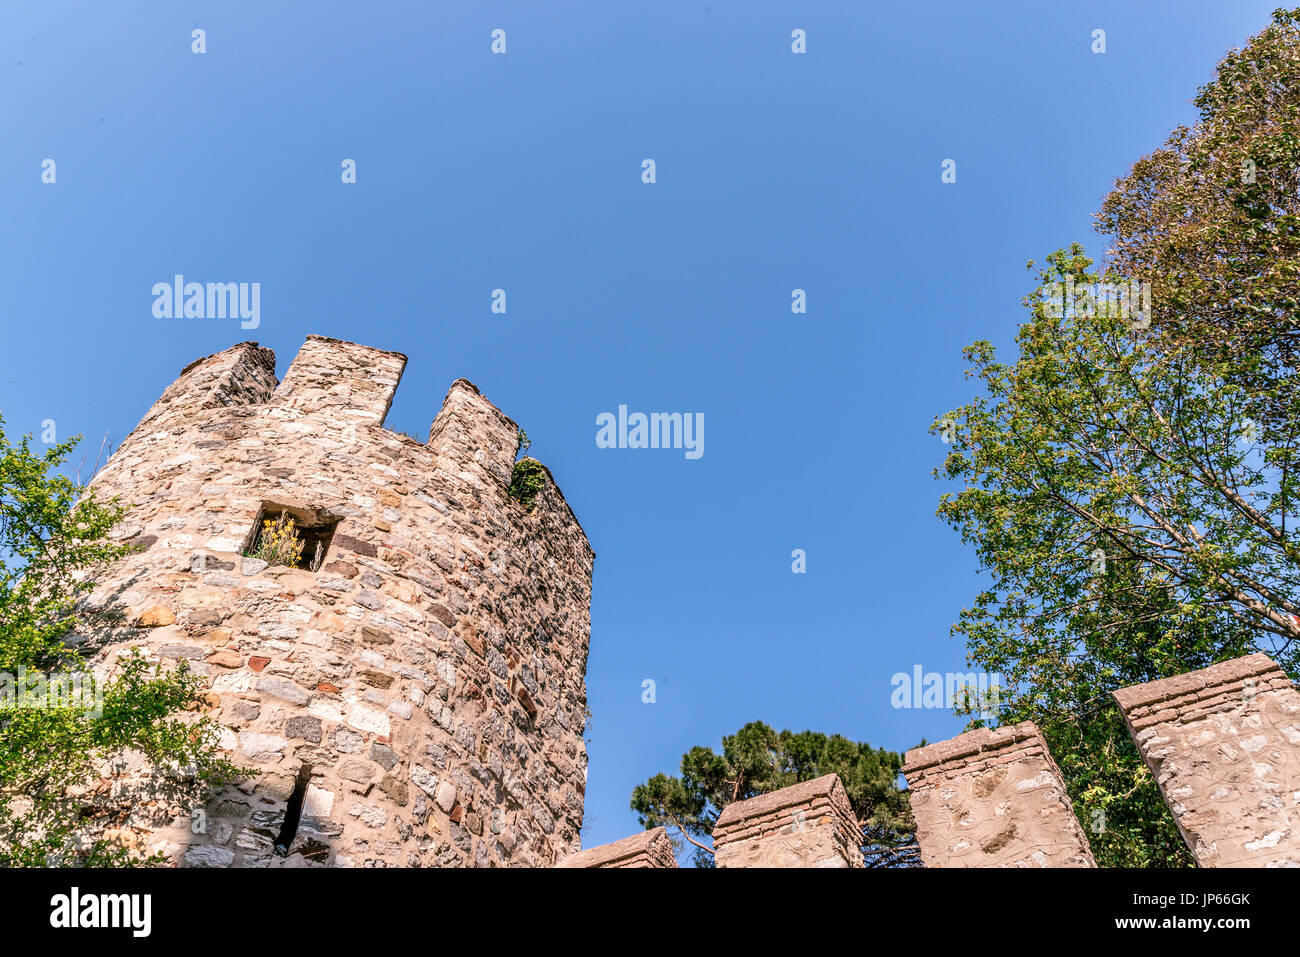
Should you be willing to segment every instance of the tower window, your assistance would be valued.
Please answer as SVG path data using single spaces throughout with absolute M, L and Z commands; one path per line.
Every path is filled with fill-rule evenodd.
M 272 564 L 294 567 L 315 572 L 323 563 L 341 517 L 323 510 L 263 502 L 256 522 L 248 537 L 248 544 L 244 551 L 246 557 L 259 558 Z

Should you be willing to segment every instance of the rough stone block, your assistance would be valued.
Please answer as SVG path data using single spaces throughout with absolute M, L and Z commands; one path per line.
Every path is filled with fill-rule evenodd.
M 1078 822 L 1056 766 L 1037 727 L 1031 721 L 1004 728 L 975 730 L 907 753 L 903 771 L 909 785 L 909 798 L 917 823 L 916 837 L 926 867 L 1096 867 L 1087 839 Z
M 864 866 L 861 851 L 862 831 L 851 808 L 847 792 L 837 775 L 830 774 L 773 792 L 730 804 L 722 811 L 713 831 L 716 867 L 721 868 L 759 867 L 788 868 L 830 867 L 837 868 Z
M 1300 867 L 1300 696 L 1285 673 L 1265 654 L 1253 654 L 1183 675 L 1122 689 L 1113 694 L 1142 756 L 1152 772 L 1182 834 L 1201 867 Z

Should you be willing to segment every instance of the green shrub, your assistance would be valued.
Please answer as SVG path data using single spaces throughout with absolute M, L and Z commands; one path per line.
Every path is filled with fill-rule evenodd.
M 509 489 L 509 494 L 530 509 L 534 506 L 534 500 L 543 487 L 545 470 L 541 463 L 533 459 L 524 459 L 514 464 L 511 483 Z

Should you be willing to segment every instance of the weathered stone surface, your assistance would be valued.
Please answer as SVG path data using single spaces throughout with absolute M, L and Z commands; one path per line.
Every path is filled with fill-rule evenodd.
M 297 715 L 287 720 L 285 731 L 286 736 L 291 739 L 298 738 L 318 744 L 322 739 L 322 731 L 321 720 L 315 716 L 305 715 Z
M 301 814 L 306 817 L 324 820 L 329 819 L 333 809 L 335 795 L 331 792 L 320 788 L 314 785 L 309 785 L 306 792 Z
M 1150 768 L 1188 846 L 1202 867 L 1300 867 L 1300 696 L 1285 673 L 1265 654 L 1253 654 L 1183 675 L 1122 689 L 1113 693 L 1142 756 Z
M 437 785 L 434 798 L 437 805 L 442 811 L 450 813 L 456 802 L 456 789 L 450 782 L 444 781 Z
M 1078 822 L 1056 766 L 1037 727 L 1030 721 L 1004 728 L 974 730 L 948 740 L 908 751 L 903 770 L 908 783 L 923 863 L 929 867 L 1096 867 L 1087 839 Z
M 214 795 L 208 813 L 222 807 L 234 836 L 218 850 L 196 850 L 187 862 L 223 866 L 284 866 L 254 814 L 280 815 L 300 772 L 309 774 L 308 802 L 318 829 L 308 853 L 296 851 L 288 858 L 306 866 L 548 866 L 577 848 L 587 761 L 580 722 L 570 719 L 584 710 L 593 553 L 575 517 L 548 476 L 530 511 L 508 495 L 519 429 L 464 379 L 454 382 L 424 444 L 381 427 L 406 362 L 399 354 L 313 335 L 277 384 L 272 352 L 247 342 L 187 366 L 91 483 L 97 492 L 131 504 L 117 537 L 148 544 L 100 574 L 91 602 L 114 605 L 142 627 L 126 636 L 110 632 L 94 666 L 107 677 L 124 648 L 138 644 L 151 659 L 189 658 L 209 687 L 224 746 L 261 775 Z M 338 521 L 318 573 L 244 558 L 264 504 Z M 191 835 L 141 828 L 141 843 L 183 864 Z M 515 809 L 505 838 L 487 826 L 508 800 Z M 565 756 L 561 765 L 540 757 L 551 752 Z
M 165 626 L 175 623 L 176 619 L 174 612 L 164 606 L 154 606 L 142 612 L 137 618 L 135 623 L 138 627 L 151 628 Z
M 837 775 L 831 774 L 726 806 L 719 816 L 713 831 L 715 863 L 718 868 L 757 867 L 794 868 L 824 867 L 839 868 L 864 866 L 861 851 L 862 831 L 851 808 L 847 792 Z
M 671 841 L 663 827 L 659 827 L 613 842 L 575 853 L 564 858 L 558 866 L 564 868 L 677 868 Z
M 226 848 L 210 845 L 197 845 L 187 849 L 183 857 L 184 865 L 192 867 L 217 868 L 229 867 L 233 863 L 235 855 L 233 851 Z
M 291 681 L 284 679 L 263 677 L 257 681 L 255 687 L 259 692 L 283 699 L 291 703 L 304 706 L 309 700 L 309 693 Z
M 239 668 L 243 663 L 243 658 L 238 652 L 227 649 L 221 649 L 208 655 L 205 660 L 212 664 L 231 669 Z
M 240 749 L 250 758 L 254 760 L 275 758 L 282 754 L 287 743 L 284 738 L 251 731 L 243 731 L 238 736 Z

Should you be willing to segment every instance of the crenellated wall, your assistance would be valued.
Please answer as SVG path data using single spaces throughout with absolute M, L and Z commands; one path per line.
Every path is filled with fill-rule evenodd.
M 1114 698 L 1200 866 L 1300 867 L 1300 830 L 1291 823 L 1300 815 L 1300 695 L 1287 675 L 1266 655 L 1254 654 L 1179 676 L 1115 691 Z M 994 729 L 982 728 L 907 752 L 904 767 L 924 867 L 1096 867 L 1095 861 L 1058 769 L 1038 728 L 1031 721 Z M 842 782 L 831 774 L 724 807 L 713 829 L 715 863 L 718 868 L 809 867 L 861 867 L 860 834 Z M 609 866 L 599 862 L 625 858 L 655 839 L 658 829 L 576 855 L 567 866 Z M 641 866 L 676 866 L 640 857 Z
M 578 848 L 587 761 L 583 737 L 593 551 L 550 476 L 530 510 L 506 494 L 517 444 L 517 426 L 463 379 L 455 382 L 425 444 L 381 428 L 406 361 L 400 354 L 312 335 L 277 386 L 271 352 L 248 342 L 193 364 L 171 385 L 93 481 L 97 492 L 121 496 L 131 511 L 114 534 L 142 547 L 98 579 L 91 604 L 122 611 L 123 626 L 81 636 L 106 669 L 127 646 L 141 645 L 157 660 L 188 659 L 209 685 L 209 708 L 234 759 L 260 773 L 212 798 L 199 834 L 162 802 L 140 801 L 124 830 L 130 840 L 192 866 L 443 866 L 550 865 Z M 319 571 L 269 565 L 244 556 L 265 503 L 339 519 Z M 304 797 L 302 820 L 286 858 L 272 847 L 295 791 Z M 150 770 L 129 762 L 116 785 L 148 789 Z
M 259 347 L 256 342 L 244 342 L 220 353 L 192 362 L 163 393 L 125 441 L 150 432 L 158 433 L 183 426 L 188 417 L 208 409 L 267 402 L 276 389 L 275 356 L 271 350 Z
M 271 351 L 247 342 L 189 365 L 151 408 L 91 484 L 98 493 L 119 496 L 130 510 L 113 535 L 138 547 L 97 577 L 89 606 L 117 617 L 117 624 L 73 636 L 104 672 L 131 646 L 166 664 L 185 658 L 207 685 L 206 710 L 222 727 L 222 746 L 256 774 L 215 794 L 197 818 L 181 817 L 156 770 L 125 754 L 103 792 L 127 812 L 112 823 L 114 839 L 186 866 L 471 866 L 674 867 L 671 841 L 662 828 L 579 853 L 587 761 L 584 738 L 593 551 L 549 472 L 531 508 L 507 494 L 519 440 L 517 426 L 464 378 L 454 382 L 424 444 L 382 428 L 407 359 L 396 353 L 312 335 L 278 383 Z M 1139 748 L 1201 866 L 1300 866 L 1300 759 L 1300 698 L 1286 674 L 1264 655 L 1254 655 L 1114 693 Z M 1036 726 L 1028 723 L 973 732 L 908 752 L 904 769 L 926 866 L 1096 866 L 1057 769 Z M 725 807 L 713 831 L 718 867 L 862 867 L 861 833 L 841 781 L 829 775 Z M 282 509 L 333 532 L 317 570 L 277 566 L 247 556 L 260 515 Z M 276 852 L 288 809 L 301 802 L 301 819 L 290 846 Z

